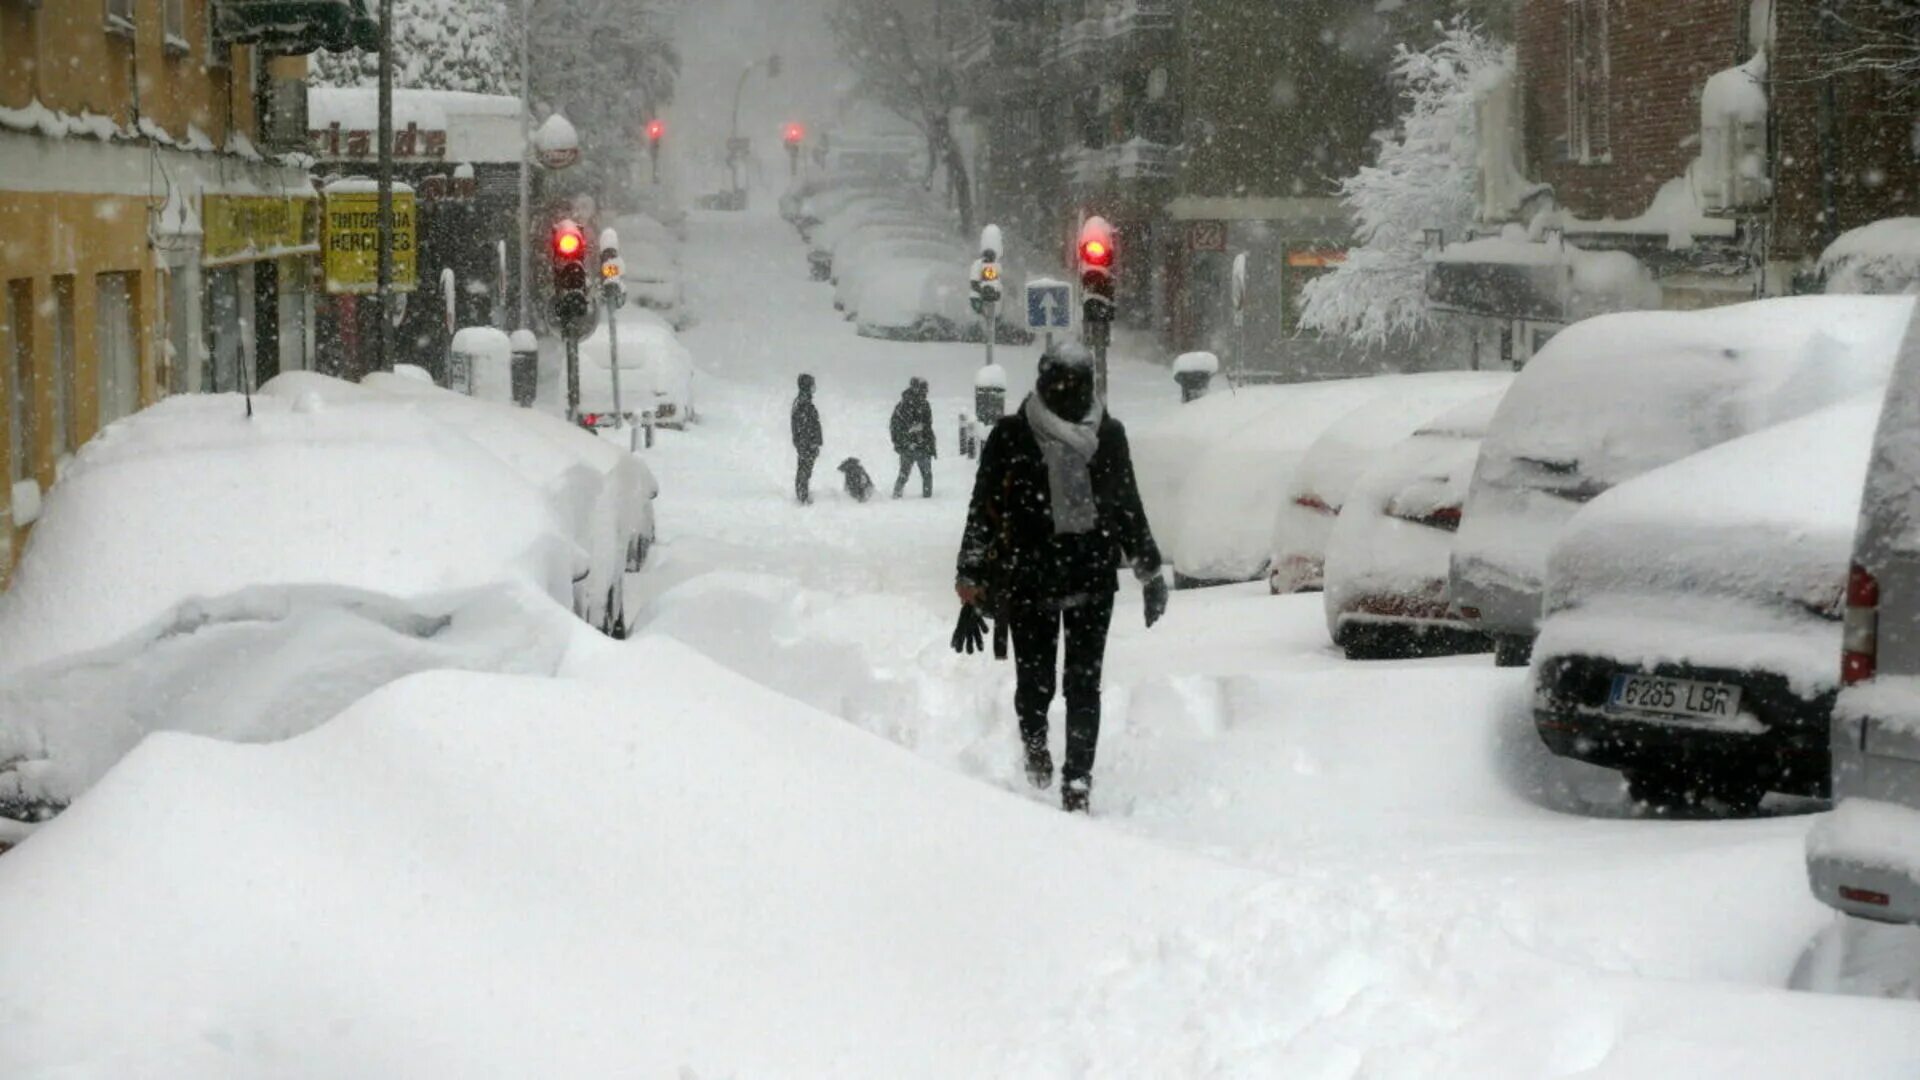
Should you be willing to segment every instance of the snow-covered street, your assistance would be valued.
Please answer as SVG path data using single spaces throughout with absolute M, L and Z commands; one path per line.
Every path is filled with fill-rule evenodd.
M 662 484 L 655 563 L 631 580 L 636 637 L 618 644 L 581 629 L 557 677 L 439 673 L 403 678 L 309 735 L 266 747 L 157 735 L 0 866 L 0 1071 L 9 1076 L 498 1075 L 1829 1076 L 1841 1048 L 1847 1076 L 1909 1076 L 1920 1064 L 1915 1006 L 1785 990 L 1799 955 L 1834 917 L 1807 894 L 1800 855 L 1808 818 L 1671 822 L 1629 817 L 1617 775 L 1551 758 L 1531 730 L 1523 674 L 1479 657 L 1355 665 L 1330 648 L 1318 595 L 1272 598 L 1262 584 L 1177 593 L 1167 621 L 1147 631 L 1133 586 L 1122 592 L 1108 668 L 1107 711 L 1091 819 L 1064 816 L 1020 778 L 1010 666 L 950 651 L 953 560 L 972 474 L 944 429 L 934 497 L 854 503 L 826 466 L 856 455 L 888 486 L 887 412 L 910 376 L 930 379 L 936 418 L 966 409 L 979 348 L 858 339 L 804 272 L 800 245 L 765 218 L 710 216 L 693 221 L 688 270 L 703 420 L 644 454 Z M 814 507 L 793 503 L 785 411 L 801 371 L 817 376 L 827 443 Z M 1164 368 L 1117 360 L 1113 411 L 1138 424 L 1180 407 Z M 1032 377 L 1031 349 L 1002 349 L 1018 396 Z

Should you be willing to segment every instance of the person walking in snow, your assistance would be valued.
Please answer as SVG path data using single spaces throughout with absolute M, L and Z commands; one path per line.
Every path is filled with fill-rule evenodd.
M 811 503 L 810 485 L 812 473 L 823 443 L 823 430 L 818 410 L 813 401 L 815 382 L 813 375 L 803 373 L 798 376 L 798 392 L 791 409 L 792 440 L 798 459 L 795 485 L 797 501 L 804 506 Z
M 1041 356 L 1036 389 L 1015 413 L 998 421 L 984 444 L 957 563 L 956 592 L 968 609 L 990 609 L 1009 624 L 1017 672 L 1016 709 L 1030 783 L 1043 790 L 1053 783 L 1053 763 L 1048 747 L 1048 712 L 1055 695 L 1057 657 L 1064 628 L 1066 733 L 1061 775 L 1063 808 L 1087 812 L 1100 723 L 1102 666 L 1120 567 L 1129 565 L 1144 587 L 1146 625 L 1151 628 L 1165 612 L 1169 596 L 1159 554 L 1138 491 L 1125 428 L 1096 400 L 1092 355 L 1079 343 L 1065 343 Z
M 930 498 L 932 493 L 931 462 L 938 455 L 927 382 L 915 376 L 891 416 L 890 431 L 893 448 L 900 458 L 900 467 L 893 493 L 895 500 L 902 497 L 912 470 L 917 467 L 922 478 L 923 497 Z

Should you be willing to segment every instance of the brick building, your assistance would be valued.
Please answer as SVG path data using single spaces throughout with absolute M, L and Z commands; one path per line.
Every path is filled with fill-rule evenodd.
M 1441 253 L 1428 294 L 1437 308 L 1475 316 L 1500 339 L 1503 356 L 1520 363 L 1559 326 L 1590 313 L 1626 306 L 1700 307 L 1819 288 L 1814 266 L 1822 250 L 1842 231 L 1890 216 L 1920 213 L 1920 149 L 1914 96 L 1897 94 L 1880 75 L 1834 70 L 1832 59 L 1850 46 L 1848 24 L 1821 16 L 1822 0 L 1521 0 L 1515 18 L 1519 66 L 1514 107 L 1482 110 L 1483 131 L 1490 117 L 1513 117 L 1514 164 L 1526 182 L 1491 185 L 1481 216 L 1526 226 L 1525 242 L 1567 253 L 1554 265 L 1543 257 L 1479 245 Z M 1631 254 L 1656 290 L 1576 297 L 1572 284 L 1585 251 Z

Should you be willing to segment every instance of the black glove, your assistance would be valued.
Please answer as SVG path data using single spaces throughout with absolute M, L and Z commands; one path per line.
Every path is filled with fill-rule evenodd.
M 987 624 L 986 620 L 978 608 L 972 605 L 963 605 L 951 642 L 954 651 L 969 655 L 986 649 Z
M 1143 593 L 1145 605 L 1145 624 L 1149 629 L 1166 613 L 1169 600 L 1169 592 L 1167 583 L 1164 577 L 1157 574 L 1143 583 Z

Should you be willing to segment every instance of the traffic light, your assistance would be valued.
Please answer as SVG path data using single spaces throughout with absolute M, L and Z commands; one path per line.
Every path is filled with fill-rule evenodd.
M 1083 298 L 1083 314 L 1090 327 L 1112 322 L 1115 306 L 1114 269 L 1116 254 L 1112 228 L 1102 217 L 1087 218 L 1081 229 L 1078 252 Z
M 657 118 L 649 121 L 646 127 L 646 133 L 651 147 L 656 153 L 665 133 L 665 126 L 664 121 Z
M 797 177 L 798 171 L 801 147 L 805 137 L 805 130 L 802 124 L 796 123 L 789 123 L 784 126 L 783 137 L 790 161 L 790 175 Z
M 1002 271 L 998 260 L 1002 243 L 999 227 L 989 224 L 981 231 L 981 256 L 972 266 L 971 283 L 972 290 L 971 305 L 976 313 L 984 314 L 987 306 L 999 302 L 1003 294 Z
M 562 220 L 553 227 L 551 239 L 552 275 L 555 292 L 553 304 L 554 317 L 566 334 L 577 335 L 583 327 L 591 307 L 587 292 L 587 241 L 582 227 L 571 220 Z

